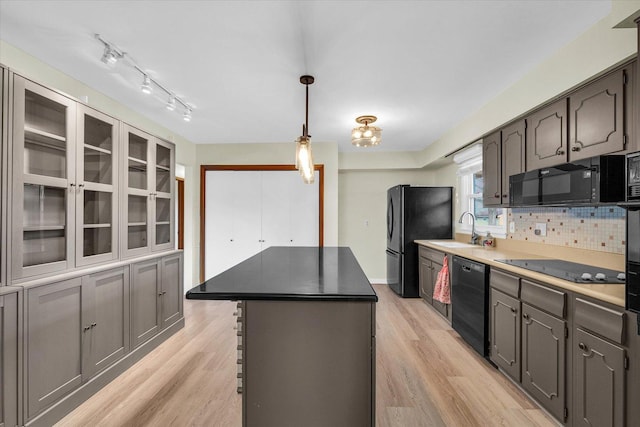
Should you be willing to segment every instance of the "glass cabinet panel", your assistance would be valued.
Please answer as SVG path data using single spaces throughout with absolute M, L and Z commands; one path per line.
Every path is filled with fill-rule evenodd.
M 78 196 L 76 200 L 76 264 L 85 265 L 115 259 L 118 254 L 117 242 L 118 206 L 116 193 L 117 175 L 117 156 L 119 123 L 113 118 L 85 106 L 79 106 L 78 123 L 78 144 L 79 148 L 77 159 Z
M 66 260 L 67 221 L 66 216 L 66 189 L 62 188 L 49 187 L 41 185 L 25 184 L 23 200 L 23 234 L 22 259 L 24 267 Z
M 170 149 L 161 145 L 156 145 L 156 191 L 160 192 L 169 193 L 171 192 L 172 177 L 171 176 L 171 153 Z
M 13 221 L 12 276 L 18 278 L 58 271 L 73 267 L 73 246 L 75 215 L 73 208 L 77 191 L 74 162 L 75 156 L 75 101 L 18 76 L 14 76 L 13 117 L 13 188 L 11 208 Z
M 31 91 L 25 90 L 24 152 L 24 173 L 61 178 L 67 178 L 67 153 L 66 122 L 67 106 L 63 105 Z
M 172 214 L 171 205 L 171 199 L 156 197 L 156 232 L 155 241 L 156 245 L 170 243 L 171 239 L 171 218 Z
M 147 140 L 129 132 L 129 141 L 128 172 L 128 188 L 144 189 L 148 189 L 147 180 Z

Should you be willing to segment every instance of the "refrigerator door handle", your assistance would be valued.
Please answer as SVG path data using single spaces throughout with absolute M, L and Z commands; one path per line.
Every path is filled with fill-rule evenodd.
M 387 214 L 387 224 L 388 238 L 391 239 L 393 234 L 394 211 L 393 204 L 393 198 L 391 198 L 388 205 Z

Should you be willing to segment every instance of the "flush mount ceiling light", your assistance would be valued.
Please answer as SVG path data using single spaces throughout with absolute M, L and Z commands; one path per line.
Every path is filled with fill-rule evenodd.
M 352 144 L 358 147 L 367 147 L 379 145 L 381 141 L 381 133 L 382 129 L 374 126 L 369 126 L 369 124 L 373 123 L 377 120 L 377 116 L 366 115 L 355 118 L 356 122 L 362 125 L 357 127 L 352 130 Z
M 296 139 L 296 158 L 295 167 L 299 170 L 304 182 L 310 184 L 314 182 L 314 174 L 315 176 L 311 145 L 311 136 L 308 132 L 308 125 L 309 85 L 314 83 L 314 77 L 309 75 L 304 75 L 300 77 L 300 82 L 306 86 L 305 122 L 302 128 L 302 136 Z
M 120 62 L 132 68 L 141 74 L 143 81 L 140 87 L 141 91 L 146 94 L 151 94 L 156 87 L 166 94 L 168 100 L 165 104 L 166 109 L 170 111 L 175 111 L 178 103 L 184 108 L 183 119 L 187 122 L 191 121 L 193 106 L 189 104 L 181 98 L 175 95 L 174 91 L 167 88 L 151 77 L 142 67 L 137 64 L 129 54 L 123 51 L 112 43 L 108 42 L 98 34 L 95 34 L 95 38 L 104 45 L 104 50 L 101 61 L 110 67 L 114 67 L 119 62 Z

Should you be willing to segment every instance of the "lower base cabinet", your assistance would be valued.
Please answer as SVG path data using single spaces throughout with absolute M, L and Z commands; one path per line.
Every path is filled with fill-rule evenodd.
M 18 380 L 19 324 L 21 312 L 21 293 L 16 289 L 0 288 L 0 410 L 0 427 L 12 427 L 19 424 Z
M 182 317 L 183 311 L 182 283 L 183 271 L 183 260 L 181 254 L 177 254 L 134 264 L 132 266 L 132 334 L 133 347 L 136 348 L 156 335 L 162 330 Z
M 181 326 L 183 315 L 182 289 L 183 267 L 182 252 L 176 252 L 169 255 L 152 258 L 76 277 L 72 277 L 44 284 L 24 285 L 24 327 L 23 346 L 24 385 L 21 423 L 10 417 L 8 423 L 1 418 L 0 427 L 19 425 L 50 425 L 108 382 Z M 5 329 L 7 295 L 0 294 L 0 331 Z M 5 388 L 7 352 L 3 333 L 2 352 L 4 356 L 0 379 Z M 3 387 L 0 411 L 3 417 L 7 413 L 6 394 Z M 154 340 L 154 344 L 142 346 L 166 329 L 166 333 Z M 19 408 L 19 404 L 9 402 L 10 406 Z
M 490 327 L 490 340 L 491 344 L 490 359 L 506 373 L 516 381 L 521 382 L 521 353 L 520 349 L 521 337 L 521 324 L 520 301 L 501 292 L 495 289 L 491 289 L 490 300 L 490 314 L 491 318 Z
M 82 384 L 98 372 L 124 356 L 129 351 L 129 279 L 128 268 L 121 268 L 28 289 L 26 293 L 27 313 L 25 340 L 26 349 L 27 407 L 27 419 L 32 418 Z
M 433 294 L 438 275 L 443 266 L 444 253 L 421 246 L 419 248 L 419 293 L 422 298 L 438 312 L 451 321 L 452 309 L 451 304 L 445 304 L 433 298 Z
M 565 410 L 566 406 L 565 376 L 566 360 L 566 321 L 547 314 L 526 304 L 522 304 L 522 386 L 534 397 L 555 417 L 560 420 L 564 420 L 566 416 Z

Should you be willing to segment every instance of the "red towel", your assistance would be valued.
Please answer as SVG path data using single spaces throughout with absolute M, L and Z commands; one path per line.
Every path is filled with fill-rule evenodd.
M 443 267 L 438 273 L 437 279 L 434 287 L 433 298 L 434 299 L 443 303 L 447 304 L 451 304 L 450 293 L 450 282 L 449 277 L 448 258 L 445 254 L 443 262 Z

